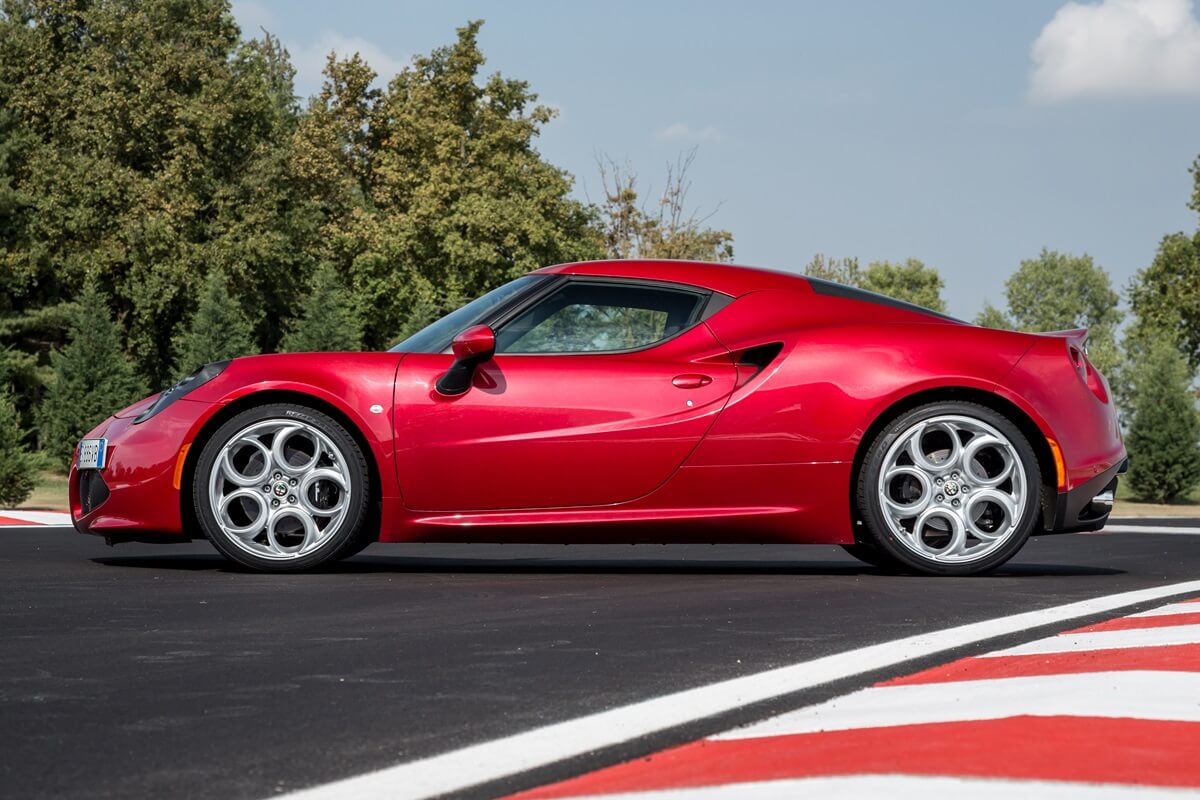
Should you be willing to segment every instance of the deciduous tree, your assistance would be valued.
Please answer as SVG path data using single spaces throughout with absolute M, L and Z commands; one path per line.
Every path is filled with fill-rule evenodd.
M 1165 332 L 1187 359 L 1193 372 L 1200 368 L 1200 242 L 1200 233 L 1190 237 L 1182 232 L 1163 237 L 1151 265 L 1138 273 L 1129 285 L 1128 294 L 1135 319 L 1133 335 L 1137 336 L 1137 329 L 1147 327 Z
M 1006 282 L 1007 318 L 1014 330 L 1041 332 L 1079 328 L 1090 329 L 1089 356 L 1100 370 L 1111 378 L 1121 363 L 1116 344 L 1116 329 L 1123 316 L 1117 306 L 1119 297 L 1112 287 L 1109 275 L 1087 255 L 1077 256 L 1044 249 L 1037 258 L 1022 261 L 1016 272 Z
M 681 259 L 705 261 L 730 262 L 733 257 L 733 236 L 729 231 L 706 227 L 711 214 L 705 215 L 689 205 L 688 196 L 692 184 L 688 174 L 697 153 L 694 148 L 667 166 L 664 186 L 650 206 L 640 200 L 637 176 L 631 166 L 618 164 L 610 159 L 601 160 L 599 166 L 604 197 L 600 205 L 599 226 L 609 258 Z
M 859 285 L 864 289 L 937 311 L 945 311 L 945 304 L 941 296 L 944 283 L 938 271 L 917 259 L 910 258 L 901 263 L 879 261 L 871 263 L 861 275 Z
M 0 91 L 5 111 L 20 129 L 20 146 L 8 169 L 9 203 L 17 196 L 17 211 L 3 228 L 2 279 L 15 307 L 31 315 L 70 301 L 90 275 L 112 302 L 126 342 L 145 378 L 161 383 L 170 369 L 169 343 L 209 270 L 223 267 L 246 308 L 253 309 L 258 339 L 273 346 L 290 297 L 288 278 L 304 282 L 313 263 L 306 240 L 315 234 L 315 206 L 299 194 L 288 170 L 287 145 L 294 122 L 287 57 L 275 41 L 243 42 L 226 0 L 84 0 L 72 4 L 46 0 L 6 0 L 0 20 Z M 59 346 L 64 330 L 44 330 Z
M 427 320 L 412 318 L 434 316 L 523 273 L 551 263 L 597 257 L 604 251 L 587 208 L 570 197 L 571 177 L 542 159 L 533 142 L 555 111 L 539 104 L 526 82 L 497 75 L 480 78 L 484 58 L 477 44 L 479 21 L 459 29 L 456 42 L 415 59 L 381 90 L 372 89 L 374 74 L 360 58 L 330 59 L 325 84 L 295 134 L 293 172 L 310 193 L 323 197 L 320 257 L 346 275 L 364 328 L 366 346 L 382 346 Z

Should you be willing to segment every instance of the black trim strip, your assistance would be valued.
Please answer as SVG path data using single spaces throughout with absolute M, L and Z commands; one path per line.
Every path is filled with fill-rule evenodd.
M 914 304 L 866 290 L 819 278 L 804 276 L 816 294 L 871 303 L 878 305 L 915 312 L 945 320 L 962 324 L 969 324 L 964 321 L 943 313 Z

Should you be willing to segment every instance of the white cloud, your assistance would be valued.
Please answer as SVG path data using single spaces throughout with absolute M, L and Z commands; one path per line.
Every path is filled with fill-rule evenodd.
M 1033 68 L 1029 94 L 1036 101 L 1052 102 L 1080 96 L 1124 95 L 1200 94 L 1200 21 L 1196 19 L 1193 0 L 1104 0 L 1095 4 L 1068 1 L 1043 29 L 1032 47 Z
M 356 53 L 378 74 L 378 84 L 385 84 L 407 64 L 409 60 L 395 57 L 373 42 L 358 36 L 347 36 L 332 30 L 324 30 L 315 42 L 297 47 L 288 46 L 296 72 L 296 91 L 301 97 L 317 93 L 323 82 L 322 72 L 330 52 L 335 52 L 339 59 L 349 58 Z
M 683 122 L 676 122 L 658 131 L 655 137 L 662 141 L 719 141 L 722 137 L 718 129 L 711 125 L 700 128 L 694 128 Z

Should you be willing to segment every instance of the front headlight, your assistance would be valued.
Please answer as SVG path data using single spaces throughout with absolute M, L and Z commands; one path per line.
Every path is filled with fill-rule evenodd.
M 153 417 L 175 401 L 215 378 L 229 365 L 230 360 L 207 363 L 195 372 L 185 377 L 173 386 L 161 393 L 155 402 L 133 420 L 131 424 L 139 424 Z

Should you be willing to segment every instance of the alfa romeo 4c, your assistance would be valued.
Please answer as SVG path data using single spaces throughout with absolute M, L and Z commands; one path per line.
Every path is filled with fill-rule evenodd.
M 1012 557 L 1032 535 L 1101 529 L 1127 458 L 1107 383 L 1086 357 L 1084 330 L 1034 334 L 985 329 L 921 308 L 827 281 L 762 270 L 686 262 L 608 261 L 554 266 L 525 275 L 473 301 L 384 352 L 265 355 L 207 364 L 169 389 L 117 412 L 80 441 L 70 478 L 70 507 L 77 530 L 116 542 L 206 539 L 227 558 L 258 571 L 299 571 L 351 556 L 372 542 L 836 543 L 873 566 L 958 576 L 992 570 Z

